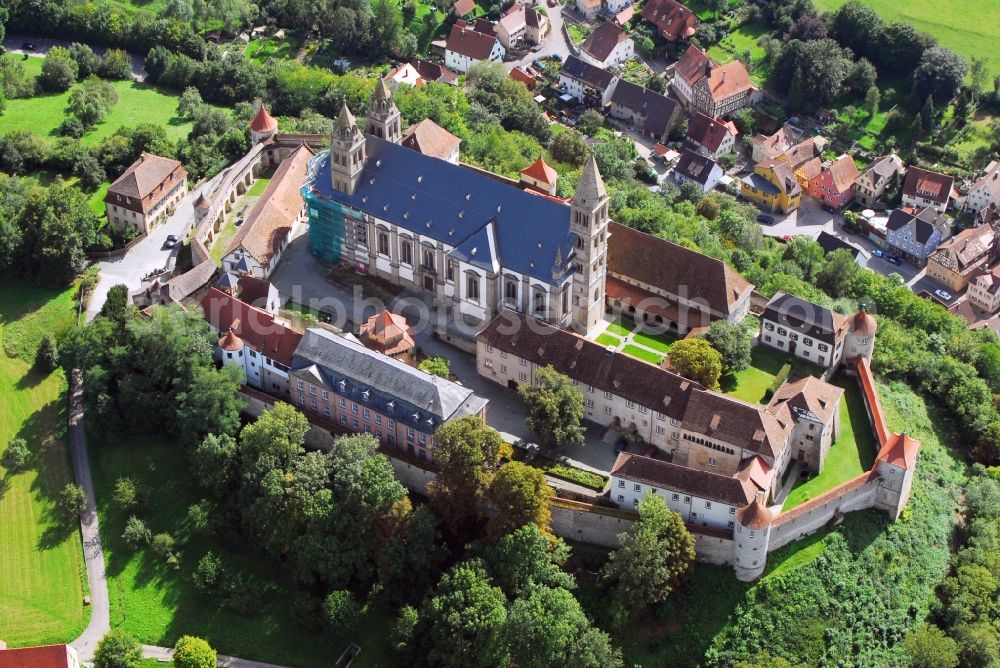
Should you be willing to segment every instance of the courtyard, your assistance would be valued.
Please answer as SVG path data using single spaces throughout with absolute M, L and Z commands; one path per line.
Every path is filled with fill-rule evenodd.
M 594 339 L 599 344 L 655 365 L 660 365 L 673 342 L 677 339 L 668 333 L 657 333 L 647 332 L 645 326 L 636 323 L 630 319 L 622 316 L 609 323 L 605 330 Z

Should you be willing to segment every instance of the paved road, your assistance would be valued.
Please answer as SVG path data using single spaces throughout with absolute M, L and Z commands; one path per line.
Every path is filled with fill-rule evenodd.
M 542 42 L 542 48 L 536 52 L 529 51 L 521 58 L 517 60 L 506 61 L 504 64 L 508 71 L 517 66 L 531 65 L 532 61 L 554 55 L 563 61 L 571 53 L 569 46 L 562 30 L 563 20 L 563 6 L 549 7 L 544 3 L 537 3 L 537 6 L 545 8 L 551 28 L 549 33 Z
M 214 186 L 215 178 L 208 182 L 191 190 L 188 195 L 176 208 L 175 212 L 167 221 L 156 228 L 144 239 L 131 248 L 124 256 L 98 260 L 96 263 L 101 269 L 99 281 L 90 300 L 87 311 L 87 320 L 91 319 L 100 311 L 109 290 L 113 285 L 124 283 L 131 293 L 139 289 L 143 278 L 151 272 L 167 267 L 168 263 L 172 266 L 180 249 L 179 245 L 172 249 L 167 249 L 164 244 L 168 235 L 173 234 L 182 240 L 194 223 L 194 213 L 193 204 L 203 190 L 207 193 Z
M 75 480 L 85 491 L 87 499 L 86 507 L 80 522 L 91 600 L 91 618 L 86 630 L 70 644 L 76 649 L 81 659 L 86 661 L 92 658 L 98 642 L 107 632 L 110 626 L 109 598 L 96 504 L 86 445 L 83 418 L 83 393 L 82 374 L 78 371 L 73 371 L 70 392 L 69 427 L 69 441 Z
M 48 38 L 22 34 L 8 34 L 3 41 L 3 46 L 11 53 L 36 57 L 43 57 L 52 46 L 61 46 L 68 47 L 71 42 L 67 40 Z M 144 81 L 147 75 L 144 63 L 144 57 L 138 54 L 130 53 L 132 76 L 136 81 Z M 95 53 L 102 54 L 106 51 L 106 47 L 91 46 Z M 21 48 L 25 42 L 33 44 L 36 48 L 29 51 Z
M 284 668 L 275 664 L 254 661 L 223 655 L 217 655 L 217 665 L 221 668 Z M 172 659 L 174 649 L 148 645 L 143 645 L 143 657 L 148 658 L 155 659 L 162 662 L 166 662 Z

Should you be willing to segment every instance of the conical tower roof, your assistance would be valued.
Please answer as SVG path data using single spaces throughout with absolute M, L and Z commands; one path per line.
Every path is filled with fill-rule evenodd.
M 265 106 L 262 104 L 251 123 L 251 130 L 258 133 L 269 132 L 276 130 L 278 126 L 277 122 L 268 112 Z
M 380 77 L 376 85 L 372 95 L 374 100 L 380 100 L 391 101 L 393 98 L 391 90 L 386 83 L 385 79 Z
M 750 504 L 736 511 L 736 520 L 743 526 L 749 529 L 758 530 L 769 527 L 773 519 L 773 515 L 760 500 L 760 498 L 755 498 Z
M 224 351 L 233 352 L 239 350 L 243 347 L 243 341 L 235 334 L 231 328 L 221 339 L 218 346 Z
M 345 103 L 342 107 L 340 112 L 334 124 L 334 136 L 342 140 L 352 140 L 355 134 L 360 134 L 360 130 L 357 125 L 355 118 Z
M 574 195 L 574 201 L 585 206 L 593 206 L 602 200 L 607 197 L 607 192 L 602 178 L 599 171 L 595 158 L 592 154 L 588 159 L 585 165 Z
M 210 203 L 205 195 L 204 191 L 202 191 L 196 201 L 194 205 L 195 209 L 210 209 Z

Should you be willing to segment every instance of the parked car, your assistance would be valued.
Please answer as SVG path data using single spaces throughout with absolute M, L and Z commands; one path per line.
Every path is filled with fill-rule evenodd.
M 27 51 L 33 51 L 37 48 L 35 44 L 28 42 L 24 42 L 21 46 L 22 50 Z
M 164 244 L 166 248 L 173 248 L 178 242 L 178 236 L 171 234 L 167 238 Z
M 544 70 L 544 63 L 537 59 L 536 59 L 532 61 L 532 65 L 536 68 L 540 70 Z
M 934 290 L 934 295 L 945 301 L 949 301 L 954 297 L 950 293 L 944 290 L 940 289 Z
M 759 214 L 757 217 L 757 222 L 768 225 L 772 225 L 775 221 L 774 217 L 766 214 Z
M 542 45 L 540 44 L 536 44 L 530 49 L 532 53 L 538 52 L 542 49 Z
M 890 256 L 885 258 L 887 261 L 897 267 L 902 265 L 902 259 L 898 257 L 894 256 Z
M 871 254 L 875 257 L 881 258 L 885 255 L 883 251 L 878 248 L 874 248 Z
M 617 441 L 615 448 L 615 453 L 618 454 L 628 449 L 628 441 L 624 436 Z

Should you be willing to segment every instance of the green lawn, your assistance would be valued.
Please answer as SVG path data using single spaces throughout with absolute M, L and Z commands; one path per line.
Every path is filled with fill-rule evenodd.
M 220 653 L 291 666 L 329 666 L 351 641 L 363 647 L 354 666 L 394 666 L 385 637 L 391 621 L 388 609 L 380 604 L 369 605 L 361 616 L 357 632 L 350 638 L 337 638 L 328 633 L 302 630 L 291 622 L 290 609 L 296 594 L 277 564 L 246 549 L 229 551 L 221 542 L 190 534 L 184 520 L 187 507 L 201 498 L 188 477 L 186 458 L 180 447 L 154 438 L 135 437 L 123 442 L 96 444 L 91 453 L 109 581 L 112 624 L 123 628 L 145 643 L 172 646 L 180 635 L 189 634 L 204 637 Z M 198 561 L 210 548 L 233 568 L 252 573 L 265 582 L 267 590 L 256 613 L 248 618 L 222 609 L 194 589 L 190 578 Z M 182 552 L 180 571 L 167 570 L 149 550 L 132 551 L 121 538 L 126 515 L 110 501 L 115 480 L 126 475 L 137 479 L 152 501 L 144 517 L 153 534 L 168 531 L 177 538 Z
M 621 343 L 621 339 L 611 334 L 603 333 L 596 338 L 596 342 L 604 346 L 611 346 L 618 347 Z
M 904 2 L 893 0 L 864 0 L 864 4 L 871 6 L 885 21 L 902 21 L 910 24 L 919 31 L 935 35 L 941 44 L 970 59 L 974 56 L 988 56 L 991 74 L 1000 74 L 1000 4 L 994 0 L 911 0 Z M 848 0 L 815 0 L 814 4 L 820 11 L 831 11 L 846 3 Z
M 55 172 L 48 170 L 41 170 L 19 177 L 43 187 L 50 185 L 57 178 L 62 178 L 69 184 L 74 185 L 78 185 L 78 179 L 75 175 L 67 178 Z M 90 193 L 88 200 L 90 207 L 102 220 L 106 218 L 104 199 L 111 182 L 105 181 L 92 193 Z
M 74 323 L 73 288 L 62 290 L 47 289 L 5 276 L 0 294 L 0 337 L 4 341 L 0 359 L 0 452 L 15 435 L 26 439 L 34 454 L 27 470 L 16 475 L 0 469 L 0 637 L 13 646 L 69 642 L 84 628 L 89 616 L 81 601 L 87 591 L 78 523 L 61 520 L 56 510 L 55 498 L 72 476 L 65 441 L 65 379 L 61 371 L 46 376 L 30 367 L 32 358 L 43 333 L 64 331 Z
M 876 447 L 872 430 L 865 408 L 861 392 L 855 380 L 842 374 L 834 379 L 833 384 L 845 389 L 845 393 L 841 400 L 840 413 L 841 433 L 836 442 L 832 445 L 824 463 L 823 471 L 818 475 L 798 484 L 793 488 L 785 502 L 783 509 L 787 510 L 800 504 L 871 468 L 876 454 Z
M 297 38 L 287 37 L 283 40 L 279 40 L 270 37 L 254 40 L 248 44 L 245 53 L 246 58 L 258 64 L 264 64 L 270 57 L 279 60 L 294 60 L 302 46 L 302 41 Z
M 657 334 L 647 334 L 640 332 L 636 332 L 632 338 L 633 342 L 665 354 L 669 349 L 670 345 L 677 340 L 675 337 L 665 333 Z
M 746 23 L 739 26 L 720 42 L 711 46 L 707 52 L 710 58 L 720 64 L 728 63 L 738 58 L 743 60 L 755 84 L 762 85 L 766 80 L 771 66 L 761 63 L 766 53 L 757 43 L 761 36 L 771 32 L 770 28 L 762 23 Z M 749 49 L 751 62 L 745 62 L 744 53 Z
M 226 250 L 237 232 L 237 228 L 233 220 L 227 220 L 223 225 L 211 246 L 210 251 L 210 256 L 215 263 L 221 266 L 221 261 L 226 252 Z
M 249 190 L 247 191 L 246 195 L 258 197 L 264 192 L 270 182 L 276 168 L 272 167 L 261 173 Z
M 155 87 L 131 81 L 117 81 L 113 83 L 120 99 L 108 115 L 106 119 L 87 132 L 81 141 L 87 145 L 91 145 L 110 135 L 120 127 L 148 123 L 164 127 L 169 138 L 175 140 L 186 136 L 193 124 L 176 117 L 177 96 L 163 92 Z M 7 107 L 0 119 L 0 134 L 15 130 L 25 130 L 52 138 L 57 137 L 59 125 L 66 119 L 65 111 L 69 92 L 59 94 L 47 94 L 25 99 L 11 99 L 7 101 Z M 30 58 L 27 63 L 40 63 L 42 59 Z
M 731 376 L 724 377 L 721 381 L 723 391 L 727 394 L 751 403 L 763 403 L 765 395 L 775 377 L 787 359 L 786 355 L 763 344 L 752 348 L 751 366 Z
M 662 356 L 645 349 L 631 344 L 624 346 L 622 352 L 626 354 L 651 363 L 659 366 L 663 359 Z
M 632 320 L 622 317 L 620 317 L 606 327 L 606 331 L 616 336 L 623 338 L 635 329 L 636 325 Z

